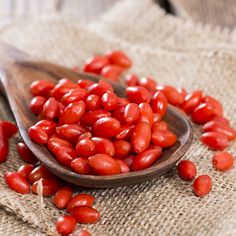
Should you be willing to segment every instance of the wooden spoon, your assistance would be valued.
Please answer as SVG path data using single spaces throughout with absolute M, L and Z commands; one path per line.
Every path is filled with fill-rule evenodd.
M 34 60 L 24 53 L 12 47 L 5 44 L 0 44 L 0 80 L 19 128 L 20 134 L 27 145 L 40 161 L 53 173 L 63 179 L 79 186 L 88 187 L 107 188 L 127 185 L 136 184 L 149 180 L 162 174 L 172 168 L 188 150 L 192 141 L 192 129 L 191 124 L 185 115 L 172 106 L 169 106 L 165 119 L 168 123 L 171 130 L 177 134 L 178 140 L 176 144 L 170 148 L 165 150 L 159 160 L 151 167 L 145 170 L 110 176 L 103 176 L 81 175 L 75 173 L 58 163 L 57 161 L 45 146 L 41 146 L 34 143 L 29 139 L 27 132 L 28 128 L 36 122 L 37 118 L 33 115 L 29 109 L 29 103 L 32 97 L 29 91 L 29 86 L 32 81 L 42 79 L 54 82 L 64 77 L 69 78 L 73 81 L 77 81 L 79 78 L 97 81 L 101 78 L 99 76 L 83 73 L 76 73 L 67 68 L 46 62 L 42 62 Z M 120 96 L 124 96 L 124 87 L 116 83 L 111 83 L 115 91 Z

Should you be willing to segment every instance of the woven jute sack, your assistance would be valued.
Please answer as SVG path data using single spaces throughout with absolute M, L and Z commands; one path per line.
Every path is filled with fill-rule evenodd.
M 224 107 L 226 117 L 230 118 L 234 127 L 236 126 L 235 112 L 236 88 L 236 61 L 234 43 L 234 32 L 230 33 L 224 30 L 224 34 L 218 29 L 212 29 L 208 27 L 197 26 L 189 22 L 185 22 L 166 15 L 150 0 L 129 0 L 120 3 L 98 22 L 92 24 L 85 29 L 74 22 L 66 20 L 17 21 L 1 31 L 1 39 L 23 50 L 36 57 L 67 66 L 81 65 L 86 58 L 92 55 L 102 53 L 111 49 L 122 49 L 133 59 L 133 65 L 132 71 L 141 76 L 150 75 L 155 78 L 158 83 L 170 84 L 184 87 L 189 91 L 200 89 L 220 100 Z M 94 235 L 102 236 L 117 235 L 162 235 L 224 235 L 236 235 L 236 169 L 223 174 L 213 170 L 211 160 L 213 152 L 208 149 L 199 142 L 200 128 L 194 126 L 194 141 L 185 158 L 192 160 L 197 164 L 199 174 L 209 174 L 213 181 L 213 188 L 210 194 L 204 198 L 197 198 L 192 192 L 192 183 L 181 181 L 174 169 L 157 179 L 139 185 L 107 189 L 85 189 L 77 188 L 77 192 L 84 192 L 94 195 L 96 199 L 95 207 L 100 210 L 102 217 L 100 222 L 94 225 L 80 225 L 84 228 L 88 228 Z M 3 179 L 4 174 L 7 170 L 14 171 L 22 163 L 17 154 L 15 144 L 21 137 L 17 137 L 11 141 L 8 161 L 0 166 L 0 235 L 55 235 L 53 223 L 61 213 L 53 206 L 51 198 L 44 198 L 43 204 L 39 197 L 32 194 L 20 195 L 8 189 Z M 5 98 L 0 96 L 0 119 L 14 120 Z M 236 146 L 233 142 L 229 149 L 236 156 Z

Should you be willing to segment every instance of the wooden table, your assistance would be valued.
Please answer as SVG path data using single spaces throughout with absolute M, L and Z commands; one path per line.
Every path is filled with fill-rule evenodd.
M 70 16 L 77 19 L 83 23 L 87 23 L 98 18 L 102 14 L 120 0 L 0 0 L 0 26 L 12 19 L 16 17 L 25 18 L 34 16 L 35 18 L 48 16 L 52 14 L 60 14 L 64 16 Z M 227 26 L 228 27 L 233 28 L 236 22 L 236 0 L 153 0 L 162 5 L 169 12 L 183 18 L 190 19 L 196 22 L 209 23 L 213 25 Z

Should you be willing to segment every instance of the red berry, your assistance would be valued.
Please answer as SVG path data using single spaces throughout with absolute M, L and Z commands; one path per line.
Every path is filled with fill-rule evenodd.
M 138 83 L 138 79 L 137 75 L 133 74 L 129 74 L 131 75 L 127 75 L 125 79 L 125 82 L 127 86 L 136 86 Z
M 109 61 L 107 57 L 105 56 L 95 56 L 93 57 L 92 57 L 86 60 L 83 70 L 86 72 L 88 72 L 98 74 L 101 72 L 102 68 L 109 64 Z
M 203 98 L 203 95 L 201 91 L 197 90 L 192 93 L 191 93 L 186 96 L 185 97 L 184 102 L 181 107 L 187 114 L 191 114 L 194 110 L 201 102 Z
M 88 158 L 87 158 L 80 157 L 75 159 L 71 162 L 71 169 L 75 172 L 79 174 L 91 174 L 92 172 L 92 171 L 89 165 Z
M 53 178 L 51 179 L 42 179 L 42 192 L 43 196 L 48 196 L 53 195 L 59 190 L 60 186 L 60 185 L 59 181 Z M 32 191 L 33 193 L 37 193 L 38 195 L 39 184 L 39 180 L 35 182 L 34 182 L 32 186 Z
M 7 139 L 12 137 L 13 136 L 18 132 L 18 128 L 17 127 L 14 123 L 7 121 L 0 120 L 0 126 L 3 130 L 4 134 L 5 135 Z
M 126 173 L 130 172 L 130 170 L 128 166 L 123 160 L 119 159 L 115 159 L 118 164 L 119 164 L 121 171 L 121 173 Z
M 131 102 L 139 104 L 139 103 L 143 102 L 147 102 L 149 103 L 151 98 L 151 94 L 150 93 L 146 88 L 138 86 L 131 86 L 126 88 L 126 94 L 128 98 L 130 101 Z
M 203 126 L 203 131 L 206 132 L 217 132 L 225 134 L 228 138 L 230 140 L 231 140 L 235 139 L 236 135 L 236 131 L 232 128 L 227 125 L 220 123 L 222 122 L 216 121 L 211 121 L 207 123 Z
M 115 152 L 114 146 L 112 142 L 108 139 L 99 137 L 93 137 L 90 139 L 94 142 L 95 146 L 95 153 L 106 154 L 111 155 L 109 156 L 114 156 Z
M 44 118 L 46 119 L 50 119 L 52 120 L 58 117 L 59 113 L 59 106 L 58 102 L 55 98 L 51 97 L 45 102 L 45 103 L 43 107 L 43 111 L 42 112 Z
M 101 99 L 98 95 L 92 94 L 88 96 L 86 100 L 86 109 L 89 110 L 98 110 L 101 106 Z
M 153 92 L 157 89 L 156 88 L 157 85 L 155 80 L 149 77 L 143 77 L 138 81 L 138 85 L 142 87 L 144 87 L 149 91 Z
M 115 109 L 118 104 L 119 100 L 116 94 L 111 92 L 106 92 L 108 93 L 104 93 L 101 99 L 101 103 L 104 109 L 109 111 Z
M 75 124 L 79 122 L 82 116 L 85 112 L 85 103 L 83 101 L 79 101 L 79 102 L 70 103 L 65 109 L 61 115 L 59 121 L 59 125 L 68 124 Z
M 212 107 L 205 103 L 201 103 L 203 104 L 198 105 L 194 110 L 192 114 L 192 119 L 194 123 L 200 124 L 204 124 L 209 121 L 213 119 L 214 115 Z
M 190 181 L 194 179 L 196 175 L 197 171 L 195 164 L 191 161 L 187 160 L 182 160 L 184 161 L 180 161 L 178 165 L 178 173 L 181 178 L 187 181 Z
M 87 206 L 78 206 L 74 208 L 73 208 L 71 212 L 72 215 L 76 218 L 77 222 L 81 223 L 82 224 L 92 224 L 98 222 L 100 218 L 100 213 L 95 209 L 91 207 Z
M 151 128 L 149 123 L 141 121 L 142 122 L 138 122 L 135 127 L 133 133 L 131 137 L 131 144 L 134 152 L 139 153 L 143 151 L 149 146 L 151 139 Z
M 29 182 L 32 184 L 37 181 L 41 179 L 42 178 L 52 178 L 55 176 L 48 170 L 47 170 L 45 166 L 41 165 L 39 166 L 34 168 L 29 175 Z
M 69 212 L 71 212 L 73 208 L 80 206 L 87 206 L 92 207 L 95 201 L 95 198 L 92 196 L 88 194 L 87 194 L 82 193 L 78 194 L 71 198 L 69 202 L 68 201 L 67 210 Z
M 120 66 L 114 65 L 108 65 L 104 67 L 101 72 L 101 76 L 108 79 L 112 81 L 118 81 L 119 79 L 119 77 L 122 72 L 122 68 Z
M 168 130 L 158 130 L 153 133 L 152 134 L 151 140 L 154 145 L 159 146 L 163 148 L 167 148 L 172 146 L 176 143 L 177 139 L 177 136 L 172 132 Z
M 131 59 L 123 52 L 121 51 L 112 51 L 107 54 L 110 62 L 112 64 L 114 64 L 124 68 L 128 68 L 131 67 L 132 63 Z
M 95 123 L 93 127 L 93 132 L 98 136 L 108 138 L 115 136 L 118 134 L 121 128 L 120 122 L 114 118 L 110 117 L 104 117 L 99 119 L 95 122 Z
M 131 144 L 129 142 L 122 140 L 118 140 L 114 142 L 113 143 L 115 150 L 115 156 L 113 157 L 118 158 L 123 158 L 125 157 L 130 153 L 131 149 Z
M 27 164 L 20 166 L 18 170 L 17 171 L 18 175 L 19 174 L 28 180 L 29 178 L 30 173 L 33 171 L 34 167 L 32 164 Z
M 210 96 L 205 96 L 205 103 L 212 107 L 214 115 L 217 116 L 222 116 L 223 114 L 223 108 L 220 102 L 214 98 Z
M 45 104 L 46 100 L 46 98 L 41 96 L 37 96 L 33 98 L 30 103 L 30 108 L 33 114 L 38 115 L 42 112 L 44 104 Z
M 16 192 L 23 194 L 25 194 L 29 193 L 30 190 L 30 186 L 25 177 L 24 178 L 21 174 L 14 172 L 6 172 L 5 175 L 5 180 L 9 188 L 10 188 Z
M 222 152 L 216 152 L 213 157 L 212 162 L 213 165 L 216 170 L 222 171 L 226 171 L 232 168 L 234 164 L 234 157 L 229 152 L 225 151 L 220 151 Z
M 121 172 L 119 164 L 110 156 L 106 154 L 97 154 L 88 158 L 90 167 L 91 167 L 96 174 L 101 175 L 111 175 L 118 174 Z
M 126 123 L 133 124 L 139 121 L 141 113 L 140 110 L 139 106 L 135 103 L 130 103 L 126 105 L 124 111 L 124 120 Z
M 153 146 L 155 147 L 151 147 L 140 153 L 135 157 L 134 158 L 133 162 L 131 166 L 131 169 L 134 171 L 136 171 L 148 168 L 149 167 L 159 158 L 162 152 L 162 148 L 157 146 Z
M 158 91 L 154 93 L 151 103 L 151 105 L 153 112 L 154 112 L 160 115 L 161 117 L 161 118 L 165 116 L 167 110 L 168 102 L 167 98 L 166 97 L 163 92 L 159 91 Z
M 212 187 L 212 182 L 211 178 L 207 175 L 202 175 L 195 179 L 195 180 L 193 184 L 193 190 L 196 195 L 200 197 L 204 197 L 205 196 L 211 191 Z
M 74 217 L 70 215 L 67 215 L 59 217 L 56 223 L 56 228 L 59 234 L 60 233 L 62 235 L 68 235 L 74 232 L 77 223 L 75 217 Z
M 94 142 L 92 140 L 88 139 L 82 139 L 80 140 L 79 140 L 76 146 L 76 152 L 78 156 L 88 157 L 89 156 L 93 156 L 91 155 L 95 154 L 95 147 L 96 149 Z
M 56 193 L 53 199 L 54 203 L 57 207 L 57 208 L 62 209 L 66 208 L 71 198 L 73 193 L 73 189 L 70 187 L 63 187 L 59 189 Z
M 55 85 L 51 83 L 51 82 L 43 80 L 36 80 L 38 81 L 34 81 L 30 86 L 30 88 L 32 95 L 37 96 L 41 96 L 45 97 L 45 96 L 47 97 L 49 93 L 53 88 L 54 86 Z
M 46 132 L 41 128 L 39 126 L 33 125 L 35 126 L 30 127 L 28 131 L 28 134 L 31 140 L 38 144 L 46 144 L 48 140 L 48 136 Z
M 166 86 L 158 85 L 157 88 L 158 91 L 162 91 L 166 97 L 169 103 L 175 106 L 177 105 L 181 105 L 184 101 L 184 94 L 180 91 L 177 89 L 171 86 Z
M 229 143 L 228 138 L 225 134 L 217 132 L 207 132 L 202 135 L 200 141 L 201 139 L 202 143 L 206 145 L 210 148 L 218 150 L 223 150 L 228 147 Z
M 88 93 L 85 89 L 77 88 L 78 89 L 74 89 L 68 92 L 61 98 L 61 102 L 65 105 L 67 106 L 68 105 L 71 103 L 78 102 L 81 100 L 85 101 L 88 95 Z

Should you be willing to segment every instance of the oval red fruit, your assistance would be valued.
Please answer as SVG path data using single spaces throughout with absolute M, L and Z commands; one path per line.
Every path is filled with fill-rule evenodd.
M 184 161 L 180 161 L 178 165 L 178 173 L 179 175 L 183 180 L 190 181 L 194 179 L 197 173 L 197 170 L 195 165 L 192 161 L 188 160 L 182 160 Z
M 153 146 L 140 153 L 136 156 L 134 158 L 133 162 L 131 166 L 131 169 L 134 171 L 136 171 L 148 168 L 149 167 L 159 158 L 162 152 L 162 148 L 157 146 Z
M 196 195 L 200 197 L 204 197 L 205 196 L 211 191 L 212 187 L 212 182 L 211 178 L 207 175 L 202 175 L 200 176 L 196 179 L 195 180 L 193 184 L 193 190 Z
M 158 91 L 154 93 L 151 103 L 151 105 L 153 112 L 154 112 L 160 115 L 161 117 L 161 118 L 165 116 L 167 110 L 168 102 L 167 98 L 166 97 L 163 92 L 159 91 Z
M 57 207 L 57 208 L 62 209 L 66 208 L 71 198 L 72 198 L 73 190 L 71 187 L 63 187 L 59 189 L 56 193 L 53 199 L 54 203 Z
M 64 235 L 68 235 L 74 232 L 77 223 L 75 217 L 74 217 L 70 215 L 67 215 L 59 217 L 56 223 L 56 228 L 59 234 Z
M 5 180 L 8 186 L 8 187 L 16 192 L 23 194 L 25 194 L 29 193 L 30 189 L 30 186 L 25 177 L 24 178 L 21 174 L 14 172 L 6 172 L 5 175 Z
M 216 152 L 213 157 L 212 162 L 213 165 L 216 170 L 222 171 L 226 171 L 232 168 L 234 164 L 234 157 L 229 152 L 225 151 L 220 151 L 222 152 Z
M 201 104 L 195 108 L 192 114 L 192 118 L 193 122 L 199 124 L 203 124 L 211 120 L 212 118 L 213 120 L 214 115 L 212 107 L 205 103 L 203 103 Z
M 151 140 L 153 144 L 157 146 L 161 146 L 163 148 L 167 148 L 172 146 L 176 143 L 177 139 L 177 136 L 172 132 L 168 130 L 158 130 L 153 133 L 152 134 Z
M 79 193 L 81 194 L 78 194 L 71 198 L 67 206 L 67 211 L 70 212 L 71 212 L 73 208 L 80 206 L 87 206 L 92 207 L 93 203 L 94 205 L 95 200 L 96 199 L 92 196 L 88 194 L 83 193 Z
M 92 224 L 98 222 L 100 218 L 100 213 L 95 209 L 91 207 L 87 206 L 78 206 L 74 208 L 73 208 L 71 212 L 72 215 L 76 218 L 77 222 L 81 223 L 82 224 Z
M 131 86 L 126 88 L 126 94 L 128 98 L 130 101 L 131 102 L 139 104 L 139 103 L 143 102 L 147 102 L 149 103 L 151 99 L 151 95 L 149 91 L 145 88 L 138 86 Z
M 124 68 L 128 68 L 131 67 L 132 63 L 131 59 L 123 52 L 121 51 L 112 51 L 107 54 L 109 60 L 111 64 L 114 64 L 120 66 Z
M 96 121 L 93 127 L 93 132 L 98 136 L 108 138 L 115 136 L 118 134 L 121 128 L 120 122 L 116 119 L 111 117 L 103 117 Z
M 228 137 L 224 134 L 217 132 L 207 132 L 202 135 L 200 139 L 202 142 L 204 144 L 210 148 L 218 150 L 223 150 L 228 147 L 229 144 Z
M 90 167 L 91 167 L 96 174 L 101 175 L 113 175 L 118 174 L 121 172 L 119 164 L 110 156 L 106 154 L 97 154 L 88 158 Z
M 143 151 L 149 146 L 151 139 L 151 128 L 149 123 L 141 121 L 142 122 L 138 122 L 134 129 L 133 133 L 131 137 L 131 144 L 134 152 L 139 153 Z

